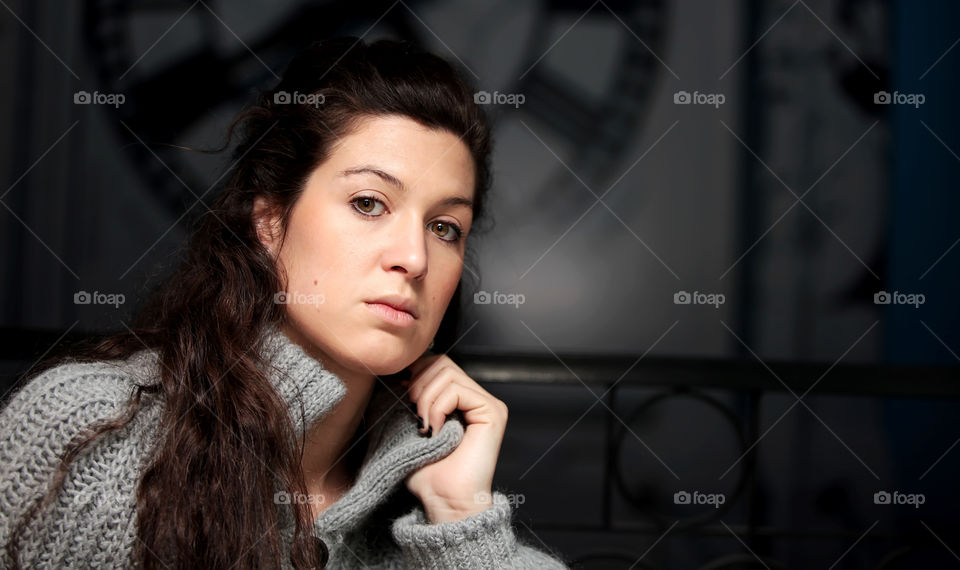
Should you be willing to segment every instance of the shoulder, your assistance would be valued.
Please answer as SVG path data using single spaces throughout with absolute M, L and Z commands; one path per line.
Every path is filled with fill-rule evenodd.
M 149 379 L 151 369 L 139 354 L 124 361 L 67 362 L 45 370 L 31 379 L 12 396 L 0 412 L 0 432 L 6 435 L 0 442 L 0 484 L 9 486 L 18 475 L 30 479 L 36 474 L 23 471 L 48 469 L 52 470 L 71 441 L 106 421 L 118 419 L 123 416 L 138 385 L 144 385 Z M 141 410 L 148 407 L 152 394 L 141 398 Z M 122 445 L 122 441 L 113 436 L 111 446 Z
M 122 418 L 138 385 L 142 385 L 149 368 L 132 358 L 123 361 L 69 362 L 47 369 L 31 379 L 11 397 L 0 413 L 0 433 L 5 434 L 0 443 L 0 491 L 16 492 L 24 487 L 39 486 L 38 481 L 50 479 L 69 445 L 105 422 Z M 114 433 L 96 442 L 110 449 L 87 449 L 79 460 L 88 460 L 92 455 L 122 450 L 133 444 L 127 433 Z M 137 439 L 144 440 L 144 421 L 152 422 L 157 418 L 141 416 L 135 424 Z M 140 412 L 149 407 L 149 398 L 141 400 Z
M 0 413 L 0 432 L 6 435 L 0 442 L 0 485 L 17 485 L 12 479 L 24 478 L 24 483 L 45 471 L 53 472 L 70 443 L 108 422 L 123 417 L 138 386 L 149 382 L 150 368 L 141 355 L 123 361 L 69 362 L 47 369 L 31 379 L 11 397 Z M 113 433 L 97 442 L 108 446 L 114 451 L 129 446 L 128 433 Z M 141 414 L 130 428 L 134 430 L 139 439 L 143 439 L 145 422 L 155 423 L 156 414 Z M 154 407 L 158 412 L 161 406 L 150 406 L 156 395 L 148 394 L 141 397 L 140 412 Z
M 122 361 L 70 362 L 47 369 L 31 379 L 9 399 L 0 416 L 0 479 L 0 538 L 4 538 L 37 497 L 42 496 L 53 480 L 69 445 L 83 437 L 102 422 L 122 418 L 137 387 L 150 381 L 150 367 L 136 357 Z M 70 462 L 66 477 L 44 523 L 35 519 L 31 538 L 23 545 L 26 560 L 39 560 L 38 556 L 66 556 L 60 561 L 69 564 L 69 556 L 89 562 L 100 558 L 119 560 L 128 549 L 134 506 L 136 476 L 157 424 L 153 406 L 141 398 L 141 407 L 135 419 L 124 428 L 98 438 Z M 48 546 L 67 543 L 103 546 L 90 550 L 90 559 L 67 551 L 51 554 Z
M 43 371 L 26 382 L 7 402 L 0 417 L 0 427 L 9 422 L 15 422 L 18 429 L 31 425 L 55 423 L 59 425 L 104 419 L 122 410 L 138 385 L 143 385 L 154 382 L 150 357 L 143 351 L 124 361 L 66 362 Z

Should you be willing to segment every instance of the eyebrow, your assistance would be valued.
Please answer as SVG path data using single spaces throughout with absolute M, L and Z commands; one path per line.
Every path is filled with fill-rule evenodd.
M 378 177 L 385 182 L 396 188 L 401 192 L 405 192 L 406 188 L 401 180 L 395 176 L 379 168 L 368 166 L 363 166 L 346 169 L 340 172 L 340 177 L 347 177 L 353 175 L 372 174 Z M 449 196 L 438 203 L 443 206 L 449 206 L 462 205 L 473 208 L 473 200 L 459 196 Z

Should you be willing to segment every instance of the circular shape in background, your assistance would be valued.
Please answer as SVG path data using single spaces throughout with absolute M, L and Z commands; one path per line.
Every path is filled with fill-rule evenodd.
M 624 497 L 645 516 L 652 518 L 661 526 L 665 527 L 679 519 L 676 529 L 694 527 L 716 519 L 730 510 L 740 497 L 747 479 L 747 472 L 743 467 L 748 444 L 740 420 L 730 407 L 711 396 L 698 391 L 681 390 L 656 394 L 644 400 L 634 410 L 618 427 L 613 440 L 615 451 L 613 471 L 617 486 Z M 734 429 L 731 443 L 739 450 L 738 457 L 730 458 L 723 467 L 717 466 L 716 475 L 711 471 L 710 478 L 719 477 L 727 466 L 738 460 L 736 481 L 729 493 L 724 493 L 725 501 L 717 507 L 705 505 L 706 511 L 699 515 L 683 517 L 676 513 L 670 514 L 660 507 L 665 503 L 664 496 L 674 497 L 674 490 L 666 492 L 652 484 L 637 486 L 634 479 L 625 473 L 630 456 L 625 446 L 636 439 L 642 439 L 635 444 L 639 448 L 637 456 L 651 457 L 651 452 L 656 453 L 657 447 L 648 448 L 647 442 L 631 426 L 648 417 L 654 407 L 677 399 L 686 399 L 688 404 L 705 404 L 709 409 L 719 413 L 720 419 Z M 684 482 L 677 473 L 680 488 L 689 492 L 696 491 L 705 493 L 710 489 L 705 485 L 700 486 Z M 665 429 L 675 437 L 681 428 L 660 425 L 657 429 Z M 684 414 L 665 414 L 667 424 Z M 711 440 L 704 445 L 714 452 L 718 446 Z M 669 463 L 660 456 L 671 473 L 669 477 L 673 479 L 673 470 Z M 697 414 L 699 425 L 703 424 L 704 416 L 702 412 Z M 692 455 L 689 449 L 684 449 L 684 455 Z M 690 510 L 693 506 L 684 506 L 683 510 Z

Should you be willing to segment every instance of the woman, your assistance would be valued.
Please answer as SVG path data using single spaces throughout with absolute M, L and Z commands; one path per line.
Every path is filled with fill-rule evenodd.
M 291 62 L 278 86 L 239 116 L 230 130 L 241 134 L 232 171 L 214 204 L 201 219 L 180 266 L 140 312 L 137 325 L 34 376 L 0 415 L 0 529 L 5 567 L 265 568 L 270 567 L 563 567 L 557 560 L 517 542 L 510 525 L 510 504 L 490 488 L 508 411 L 446 356 L 427 352 L 435 337 L 441 351 L 451 345 L 467 237 L 480 219 L 489 182 L 490 133 L 467 85 L 444 60 L 395 42 L 364 43 L 350 38 L 316 43 Z

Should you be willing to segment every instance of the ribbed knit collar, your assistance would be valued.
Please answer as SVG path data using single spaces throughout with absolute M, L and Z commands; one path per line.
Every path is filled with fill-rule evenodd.
M 322 512 L 314 523 L 313 532 L 333 546 L 343 541 L 344 535 L 362 526 L 369 515 L 393 493 L 408 474 L 425 465 L 443 458 L 454 450 L 464 435 L 464 426 L 452 416 L 430 438 L 420 435 L 415 414 L 408 409 L 403 395 L 381 386 L 375 390 L 367 411 L 367 451 L 353 486 L 335 503 Z M 267 373 L 278 393 L 287 405 L 298 437 L 311 425 L 332 409 L 346 394 L 346 385 L 337 377 L 276 328 L 264 334 L 262 355 L 271 368 Z M 158 373 L 157 351 L 147 349 L 134 354 L 128 361 L 128 372 L 141 383 L 148 383 L 148 378 Z M 292 508 L 281 509 L 281 534 L 291 541 L 293 534 Z
M 369 424 L 367 428 L 368 449 L 354 484 L 338 501 L 324 510 L 314 523 L 314 535 L 339 543 L 345 534 L 359 527 L 376 507 L 383 503 L 408 474 L 422 466 L 440 459 L 452 452 L 462 439 L 464 428 L 458 419 L 450 418 L 440 430 L 431 437 L 420 436 L 415 415 L 408 409 L 402 395 L 384 387 L 375 391 L 368 409 Z M 346 387 L 340 379 L 281 332 L 274 330 L 265 335 L 263 356 L 274 368 L 269 373 L 278 392 L 287 404 L 298 435 L 333 408 L 346 394 Z M 288 529 L 292 538 L 292 519 L 287 519 Z
M 273 329 L 264 334 L 263 357 L 271 366 L 267 373 L 279 395 L 286 403 L 295 427 L 297 437 L 301 435 L 317 420 L 327 413 L 344 398 L 347 392 L 346 386 L 335 374 L 324 368 L 320 362 L 310 356 L 298 345 L 293 342 L 283 333 L 277 329 Z

